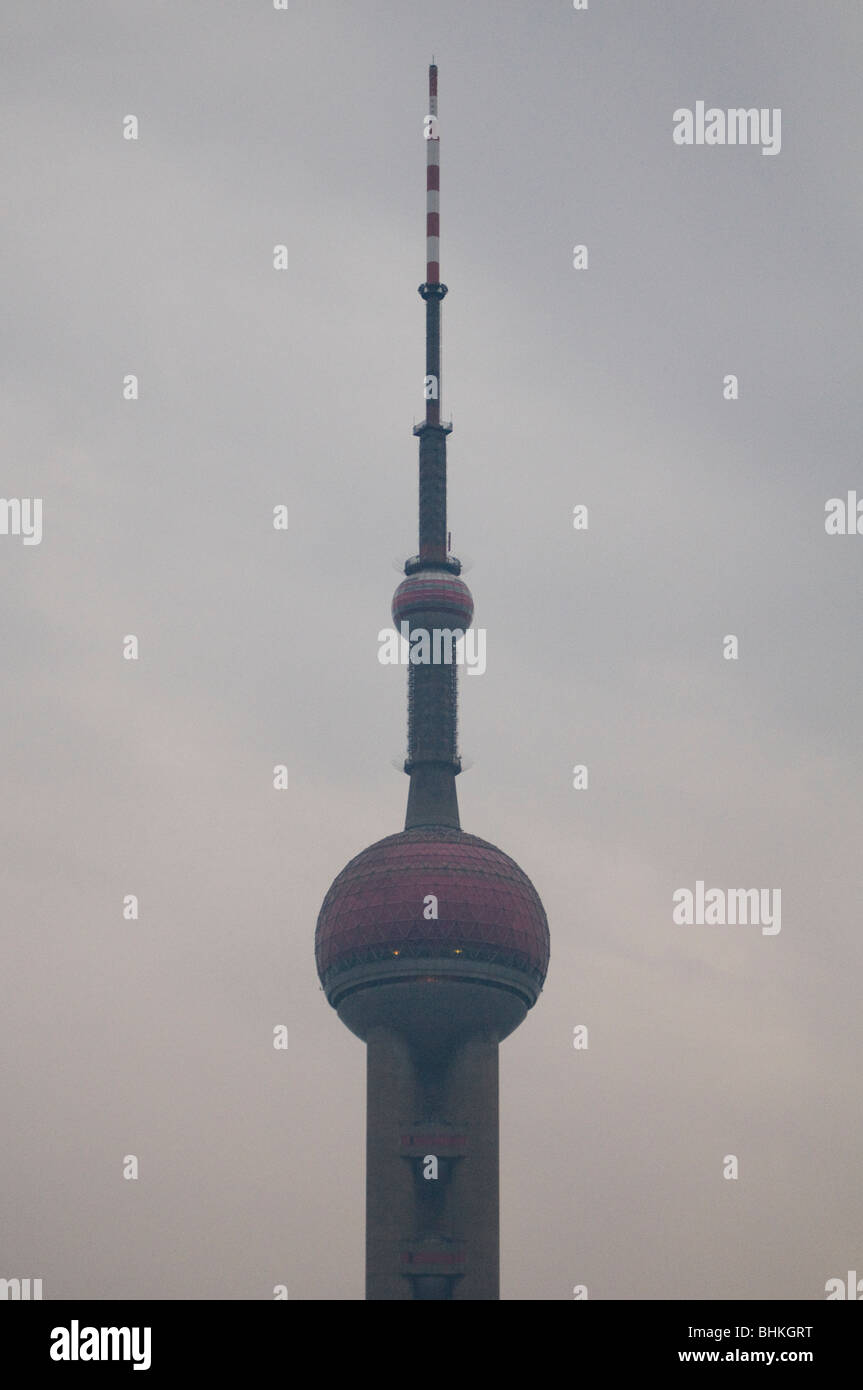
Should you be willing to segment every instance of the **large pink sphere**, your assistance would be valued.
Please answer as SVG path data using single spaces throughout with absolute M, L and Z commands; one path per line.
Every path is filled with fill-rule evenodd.
M 355 979 L 366 985 L 429 970 L 434 960 L 451 976 L 517 985 L 531 1004 L 542 987 L 549 960 L 549 934 L 545 910 L 531 882 L 511 858 L 490 843 L 460 830 L 438 827 L 405 831 L 380 840 L 353 858 L 334 881 L 323 902 L 316 929 L 316 956 L 319 976 L 331 1001 Z M 437 918 L 425 916 L 430 895 L 436 899 Z

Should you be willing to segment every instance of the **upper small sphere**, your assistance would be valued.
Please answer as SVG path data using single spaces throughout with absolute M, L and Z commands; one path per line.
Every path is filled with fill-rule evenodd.
M 411 626 L 430 630 L 436 628 L 469 629 L 473 616 L 473 599 L 467 585 L 457 576 L 447 570 L 419 570 L 404 579 L 395 591 L 392 606 L 392 614 L 396 627 L 407 621 Z

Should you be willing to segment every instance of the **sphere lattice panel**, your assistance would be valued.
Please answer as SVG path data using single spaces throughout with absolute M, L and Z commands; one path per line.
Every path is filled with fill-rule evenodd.
M 450 978 L 481 979 L 486 983 L 515 982 L 532 1004 L 543 984 L 549 960 L 549 932 L 544 908 L 530 880 L 512 859 L 492 844 L 460 830 L 440 827 L 405 831 L 379 841 L 357 855 L 335 879 L 322 905 L 316 929 L 316 956 L 319 975 L 330 1000 L 348 985 L 345 975 L 366 985 L 391 981 L 436 962 Z
M 392 615 L 397 628 L 404 620 L 416 628 L 469 629 L 473 617 L 473 598 L 467 585 L 457 576 L 445 570 L 421 570 L 406 577 L 396 589 L 392 604 Z

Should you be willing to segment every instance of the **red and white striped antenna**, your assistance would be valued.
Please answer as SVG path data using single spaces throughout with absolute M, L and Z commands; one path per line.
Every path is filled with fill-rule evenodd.
M 426 281 L 417 288 L 426 306 L 426 338 L 424 391 L 426 404 L 425 420 L 413 428 L 420 439 L 419 460 L 419 564 L 449 568 L 458 564 L 448 559 L 446 516 L 446 437 L 452 429 L 451 422 L 441 422 L 441 303 L 448 291 L 440 279 L 439 220 L 439 157 L 437 67 L 433 60 L 429 70 L 429 108 L 423 125 L 427 151 Z
M 438 69 L 433 60 L 429 68 L 429 133 L 427 140 L 427 250 L 426 283 L 435 284 L 440 282 L 439 219 L 440 160 L 440 140 L 437 131 L 438 98 L 437 89 Z

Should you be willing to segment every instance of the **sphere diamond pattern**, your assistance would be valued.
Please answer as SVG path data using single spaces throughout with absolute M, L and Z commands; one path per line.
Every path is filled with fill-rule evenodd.
M 322 983 L 344 969 L 399 955 L 419 958 L 460 956 L 465 960 L 495 961 L 522 971 L 541 986 L 549 961 L 549 934 L 545 910 L 531 882 L 514 861 L 494 845 L 463 831 L 441 827 L 404 831 L 379 841 L 357 855 L 335 879 L 321 907 L 316 930 L 316 958 Z M 438 920 L 424 918 L 423 903 L 428 894 L 438 899 Z

